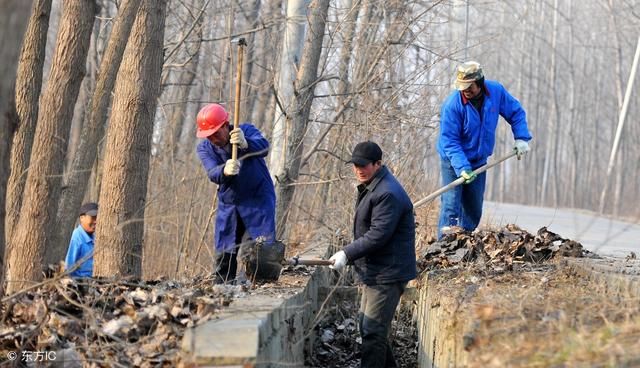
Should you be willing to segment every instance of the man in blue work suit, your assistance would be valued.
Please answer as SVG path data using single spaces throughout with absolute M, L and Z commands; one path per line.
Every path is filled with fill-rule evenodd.
M 275 193 L 274 186 L 264 159 L 268 153 L 269 143 L 256 127 L 247 123 L 234 127 L 230 125 L 228 112 L 220 104 L 208 104 L 201 109 L 197 117 L 197 137 L 204 139 L 197 145 L 197 154 L 210 180 L 218 185 L 218 206 L 215 227 L 215 246 L 216 252 L 215 283 L 224 283 L 232 281 L 236 278 L 238 245 L 244 241 L 260 239 L 268 243 L 275 240 Z M 232 144 L 237 144 L 239 159 L 234 161 L 231 157 Z
M 448 96 L 441 108 L 441 121 L 437 149 L 441 159 L 441 172 L 443 185 L 447 185 L 462 176 L 465 180 L 464 184 L 442 194 L 438 230 L 438 239 L 453 226 L 459 226 L 468 231 L 473 231 L 478 225 L 481 219 L 486 178 L 486 173 L 476 174 L 472 171 L 487 163 L 488 157 L 492 155 L 495 144 L 495 134 L 499 116 L 503 117 L 510 125 L 515 141 L 514 148 L 519 160 L 529 149 L 528 141 L 533 139 L 528 129 L 525 111 L 519 102 L 498 82 L 484 79 L 483 71 L 479 63 L 470 60 L 458 66 L 454 86 L 456 90 Z
M 73 231 L 65 261 L 65 269 L 68 270 L 74 267 L 79 261 L 84 260 L 76 269 L 68 274 L 72 277 L 92 277 L 93 271 L 94 232 L 95 233 L 98 208 L 98 204 L 93 202 L 83 204 L 79 211 L 79 226 Z

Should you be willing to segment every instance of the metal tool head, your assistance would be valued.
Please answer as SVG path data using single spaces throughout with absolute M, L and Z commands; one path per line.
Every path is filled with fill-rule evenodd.
M 230 43 L 234 44 L 238 44 L 240 46 L 245 46 L 247 45 L 246 40 L 244 37 L 237 37 L 239 38 L 235 38 L 231 39 Z
M 279 277 L 283 265 L 285 250 L 285 245 L 280 241 L 271 242 L 257 241 L 253 240 L 240 244 L 238 256 L 241 261 L 245 266 L 247 277 L 252 280 L 263 281 L 277 281 Z

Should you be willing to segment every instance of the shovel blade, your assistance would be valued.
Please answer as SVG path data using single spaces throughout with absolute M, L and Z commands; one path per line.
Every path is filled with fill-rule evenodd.
M 248 278 L 255 281 L 277 281 L 279 277 L 285 252 L 285 245 L 281 242 L 277 241 L 268 243 L 257 241 L 249 241 L 240 245 L 240 251 L 239 256 L 245 267 L 246 273 Z

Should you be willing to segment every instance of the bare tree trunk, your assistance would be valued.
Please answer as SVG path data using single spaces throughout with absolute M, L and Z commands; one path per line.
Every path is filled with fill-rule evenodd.
M 275 182 L 282 180 L 288 175 L 285 171 L 287 158 L 286 153 L 287 137 L 290 133 L 287 129 L 286 119 L 293 109 L 296 74 L 303 50 L 304 34 L 305 35 L 307 0 L 288 0 L 287 5 L 286 29 L 284 34 L 276 85 L 276 101 L 274 121 L 270 149 L 270 170 Z
M 277 237 L 281 238 L 285 234 L 287 217 L 296 187 L 292 185 L 298 178 L 304 144 L 304 140 L 312 102 L 314 97 L 315 86 L 318 77 L 317 73 L 325 30 L 325 26 L 328 10 L 329 0 L 314 0 L 310 6 L 310 27 L 308 31 L 297 77 L 295 82 L 296 90 L 294 94 L 292 109 L 290 109 L 285 122 L 286 126 L 285 167 L 276 185 L 276 196 L 277 200 L 276 211 Z
M 160 82 L 163 60 L 163 46 L 166 5 L 166 0 L 144 0 L 138 11 L 118 75 L 115 88 L 112 115 L 106 145 L 106 154 L 104 166 L 104 177 L 100 193 L 100 221 L 97 228 L 94 268 L 94 276 L 141 276 L 145 205 L 152 133 L 157 100 L 160 90 Z
M 87 123 L 83 125 L 79 144 L 61 194 L 60 204 L 58 209 L 55 239 L 47 252 L 49 261 L 54 261 L 63 257 L 70 238 L 70 231 L 76 219 L 77 210 L 80 206 L 100 147 L 99 141 L 104 135 L 111 97 L 117 73 L 121 63 L 125 47 L 140 4 L 141 0 L 126 0 L 121 3 L 100 67 L 90 105 L 89 118 Z
M 545 144 L 545 154 L 543 172 L 541 198 L 541 205 L 546 205 L 546 200 L 547 192 L 550 186 L 549 181 L 550 169 L 552 165 L 551 161 L 555 152 L 552 151 L 553 146 L 552 141 L 556 124 L 555 104 L 556 95 L 555 88 L 556 80 L 555 75 L 556 49 L 558 14 L 558 0 L 554 0 L 553 15 L 553 19 L 551 49 L 551 64 L 549 68 L 551 75 L 549 79 L 550 83 L 550 89 L 554 97 L 554 103 L 552 103 L 552 113 L 549 115 L 546 134 L 548 135 Z M 554 202 L 552 202 L 555 206 L 555 202 L 557 198 L 554 198 Z
M 251 33 L 246 36 L 248 46 L 246 50 L 245 61 L 245 65 L 243 71 L 243 83 L 241 101 L 241 112 L 244 112 L 242 118 L 247 121 L 251 116 L 251 110 L 254 98 L 246 98 L 257 92 L 256 91 L 255 79 L 252 79 L 254 72 L 254 67 L 259 49 L 255 43 L 256 37 L 256 33 Z M 259 17 L 261 5 L 261 1 L 257 0 L 250 0 L 247 5 L 249 9 L 247 12 L 246 21 L 248 26 L 255 29 L 259 23 Z
M 247 111 L 251 112 L 251 121 L 269 138 L 272 132 L 274 114 L 271 110 L 275 107 L 273 97 L 274 84 L 275 80 L 273 70 L 276 63 L 279 47 L 271 47 L 269 48 L 263 48 L 260 57 L 258 72 L 252 72 L 253 78 L 252 82 L 257 84 L 258 88 L 254 88 L 255 96 L 248 95 L 250 100 L 250 104 Z M 267 5 L 262 7 L 262 14 L 259 19 L 265 22 L 276 23 L 281 17 L 282 0 L 270 0 Z M 280 40 L 280 33 L 277 26 L 271 26 L 267 32 L 262 32 L 255 42 L 261 44 L 273 44 L 276 40 Z
M 345 8 L 349 10 L 342 23 L 343 30 L 342 34 L 343 43 L 340 51 L 338 71 L 338 77 L 336 113 L 340 113 L 340 118 L 333 121 L 342 123 L 346 120 L 344 117 L 349 115 L 345 103 L 350 105 L 352 99 L 346 96 L 350 89 L 349 76 L 349 67 L 351 63 L 351 56 L 353 53 L 353 43 L 358 16 L 362 5 L 362 0 L 351 0 L 345 0 Z M 337 147 L 342 136 L 343 126 L 339 125 L 335 130 L 333 125 L 329 125 L 326 130 L 334 129 L 329 134 L 327 141 L 327 147 Z M 327 203 L 331 182 L 320 185 L 318 196 L 320 198 L 319 202 L 321 206 Z M 325 173 L 334 173 L 339 172 L 339 166 L 344 164 L 339 160 L 333 160 L 327 163 L 327 169 Z M 319 211 L 319 220 L 322 222 L 326 216 L 331 215 L 326 211 Z
M 11 147 L 11 170 L 7 186 L 5 206 L 0 211 L 6 209 L 6 218 L 0 218 L 0 226 L 7 224 L 4 232 L 7 242 L 11 239 L 12 234 L 18 219 L 26 176 L 38 114 L 38 100 L 42 85 L 42 77 L 49 19 L 51 8 L 51 0 L 39 0 L 34 3 L 21 50 L 17 70 L 15 85 L 15 106 L 16 130 Z M 0 258 L 3 250 L 2 242 L 0 242 Z M 4 196 L 4 192 L 0 190 L 0 196 Z M 1 144 L 8 149 L 9 145 Z M 0 174 L 5 179 L 6 175 Z
M 615 89 L 617 100 L 617 111 L 620 112 L 623 104 L 623 81 L 622 64 L 623 60 L 622 55 L 622 48 L 620 45 L 619 37 L 615 15 L 613 0 L 609 0 L 607 3 L 609 12 L 609 20 L 612 26 L 613 32 L 613 46 L 616 50 L 615 55 L 616 55 L 614 64 L 615 66 L 615 74 L 613 78 L 615 82 Z M 622 183 L 624 179 L 624 171 L 622 166 L 619 166 L 615 177 L 614 199 L 612 207 L 613 215 L 617 217 L 619 209 L 621 197 Z M 624 136 L 622 136 L 621 143 L 624 142 Z M 612 179 L 607 177 L 604 179 L 608 181 Z M 624 150 L 622 150 L 621 154 L 624 154 Z
M 69 147 L 65 161 L 65 175 L 63 179 L 65 184 L 68 182 L 68 178 L 78 146 L 79 146 L 83 127 L 88 120 L 92 94 L 95 89 L 95 84 L 100 60 L 104 50 L 100 51 L 100 45 L 108 40 L 108 34 L 100 31 L 106 21 L 95 21 L 86 64 L 86 75 L 81 86 L 78 99 L 74 110 L 69 141 Z M 104 18 L 109 16 L 108 10 L 101 6 L 101 10 L 97 17 Z M 65 185 L 62 189 L 64 194 Z
M 177 90 L 173 99 L 175 102 L 170 108 L 167 118 L 167 127 L 163 134 L 163 145 L 162 150 L 168 155 L 167 159 L 175 159 L 180 151 L 180 138 L 185 128 L 189 130 L 193 127 L 193 118 L 186 116 L 186 113 L 190 104 L 187 100 L 192 89 L 192 85 L 197 74 L 200 57 L 200 52 L 203 32 L 202 30 L 203 16 L 198 16 L 194 20 L 194 38 L 187 44 L 183 45 L 184 50 L 180 56 L 188 60 L 182 63 L 184 70 L 177 70 L 175 79 L 178 84 L 175 89 Z M 203 9 L 205 5 L 203 0 L 192 1 L 191 6 L 196 9 Z
M 45 249 L 50 243 L 54 231 L 50 224 L 54 223 L 58 202 L 63 170 L 63 163 L 67 148 L 70 123 L 74 107 L 84 73 L 92 27 L 97 8 L 94 1 L 78 0 L 69 0 L 64 3 L 64 7 L 49 79 L 42 96 L 29 170 L 19 219 L 13 235 L 9 243 L 7 271 L 7 291 L 11 292 L 21 289 L 31 281 L 41 279 L 40 269 Z
M 569 191 L 568 203 L 571 208 L 576 208 L 577 204 L 576 198 L 578 190 L 576 186 L 577 176 L 583 173 L 579 168 L 579 154 L 578 154 L 576 138 L 574 133 L 578 125 L 576 118 L 576 109 L 575 104 L 577 92 L 575 86 L 576 78 L 574 55 L 574 29 L 573 8 L 573 0 L 568 0 L 569 40 L 569 54 L 568 59 L 571 64 L 569 75 L 569 100 L 568 104 L 569 114 L 569 139 L 567 139 L 570 152 L 568 152 L 568 159 L 573 163 L 570 170 L 568 184 L 573 190 Z

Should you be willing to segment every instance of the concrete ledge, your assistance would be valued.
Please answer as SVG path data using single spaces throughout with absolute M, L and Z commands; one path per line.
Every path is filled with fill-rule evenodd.
M 328 268 L 317 267 L 305 286 L 292 296 L 285 299 L 274 296 L 262 295 L 253 295 L 235 300 L 218 318 L 186 331 L 182 343 L 182 349 L 186 361 L 197 366 L 218 367 L 224 366 L 243 367 L 304 367 L 304 350 L 313 344 L 307 331 L 312 327 L 318 308 L 319 289 L 330 284 L 334 280 Z
M 606 258 L 598 259 L 576 258 L 568 258 L 565 265 L 578 274 L 592 281 L 603 285 L 608 293 L 618 294 L 627 297 L 631 297 L 640 298 L 640 260 L 627 260 L 619 258 Z

